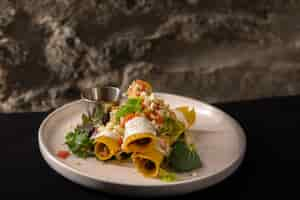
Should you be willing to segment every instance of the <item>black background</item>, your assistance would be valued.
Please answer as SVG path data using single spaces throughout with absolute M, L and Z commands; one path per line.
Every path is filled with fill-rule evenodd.
M 294 97 L 280 97 L 268 99 L 235 103 L 217 104 L 217 106 L 232 116 L 240 122 L 246 133 L 247 139 L 247 150 L 244 162 L 236 172 L 224 181 L 207 189 L 179 197 L 175 197 L 175 199 L 230 199 L 247 199 L 266 198 L 268 199 L 282 197 L 288 199 L 299 196 L 296 191 L 300 177 L 300 149 L 300 96 Z M 49 113 L 21 113 L 19 114 L 0 114 L 0 123 L 1 127 L 0 134 L 1 143 L 0 148 L 1 155 L 0 164 L 0 193 L 3 195 L 9 195 L 9 199 L 24 198 L 31 197 L 44 199 L 46 198 L 85 199 L 118 199 L 121 197 L 108 195 L 103 193 L 84 188 L 69 181 L 59 175 L 51 169 L 41 157 L 38 146 L 38 129 L 41 122 Z

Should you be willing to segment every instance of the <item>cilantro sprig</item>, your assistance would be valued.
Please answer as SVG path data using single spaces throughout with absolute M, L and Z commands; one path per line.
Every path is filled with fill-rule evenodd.
M 94 152 L 93 148 L 94 148 L 93 140 L 89 138 L 88 132 L 83 129 L 77 128 L 72 132 L 69 132 L 65 137 L 65 142 L 68 146 L 72 153 L 79 157 L 84 158 L 91 157 L 89 156 L 94 156 Z

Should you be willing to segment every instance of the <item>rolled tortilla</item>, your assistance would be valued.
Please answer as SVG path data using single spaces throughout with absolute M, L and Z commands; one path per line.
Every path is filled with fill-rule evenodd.
M 185 124 L 186 129 L 190 128 L 194 123 L 196 118 L 196 114 L 194 109 L 191 109 L 187 106 L 181 106 L 183 107 L 178 107 L 173 110 L 176 116 L 176 118 L 180 121 Z
M 138 116 L 130 120 L 125 124 L 125 130 L 122 148 L 125 152 L 143 152 L 147 151 L 153 147 L 155 143 L 156 137 L 156 132 L 154 127 L 148 119 L 144 117 Z
M 106 160 L 111 159 L 119 150 L 120 152 L 120 137 L 118 133 L 111 131 L 105 129 L 97 135 L 96 134 L 95 141 L 95 149 L 94 149 L 96 157 L 100 160 Z
M 134 165 L 138 171 L 146 177 L 157 177 L 159 174 L 159 169 L 164 157 L 162 153 L 154 148 L 150 149 L 152 150 L 142 153 L 133 153 L 132 158 Z

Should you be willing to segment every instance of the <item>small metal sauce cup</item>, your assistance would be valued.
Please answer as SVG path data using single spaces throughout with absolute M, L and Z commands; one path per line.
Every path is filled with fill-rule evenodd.
M 107 102 L 113 102 L 115 103 L 119 101 L 121 96 L 121 92 L 119 88 L 115 87 L 95 87 L 93 88 L 88 88 L 82 91 L 81 95 L 81 99 L 82 99 L 90 103 L 95 103 L 97 104 Z

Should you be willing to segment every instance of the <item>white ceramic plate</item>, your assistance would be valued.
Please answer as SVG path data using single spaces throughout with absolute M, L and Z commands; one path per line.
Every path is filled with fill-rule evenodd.
M 184 105 L 193 106 L 197 114 L 196 124 L 190 130 L 194 139 L 194 141 L 204 166 L 189 173 L 179 174 L 179 181 L 169 183 L 163 182 L 157 179 L 145 178 L 140 174 L 136 170 L 131 164 L 117 165 L 114 162 L 106 163 L 98 161 L 94 158 L 82 159 L 78 158 L 73 155 L 64 160 L 57 157 L 56 154 L 59 150 L 68 150 L 64 143 L 64 137 L 67 132 L 72 130 L 81 121 L 81 114 L 92 108 L 92 105 L 80 100 L 65 105 L 52 112 L 42 123 L 39 130 L 39 146 L 43 157 L 52 168 L 60 174 L 70 180 L 84 186 L 110 193 L 119 194 L 141 196 L 154 196 L 173 195 L 186 193 L 201 189 L 220 182 L 234 172 L 241 163 L 246 147 L 246 139 L 243 130 L 234 119 L 220 110 L 202 102 L 193 99 L 180 96 L 162 93 L 156 93 L 173 107 Z

